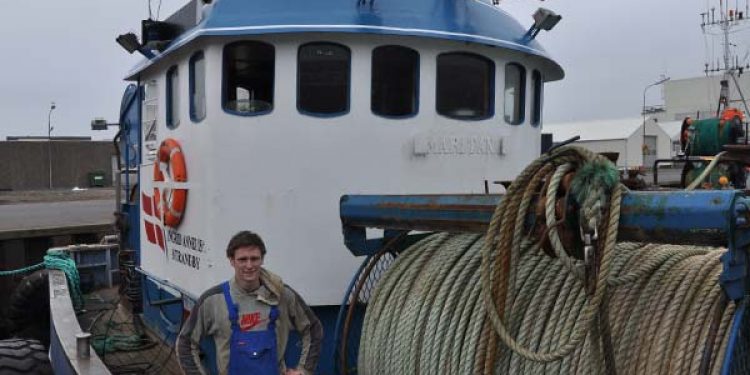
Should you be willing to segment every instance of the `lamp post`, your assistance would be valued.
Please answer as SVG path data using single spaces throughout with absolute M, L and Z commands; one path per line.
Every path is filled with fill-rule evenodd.
M 51 125 L 51 116 L 52 112 L 56 107 L 55 103 L 52 102 L 49 109 L 48 118 L 48 147 L 49 182 L 49 189 L 53 189 L 52 178 L 52 164 L 51 143 L 51 131 L 54 129 Z
M 643 125 L 642 142 L 642 165 L 646 168 L 645 163 L 647 147 L 646 144 L 646 94 L 648 89 L 655 86 L 662 84 L 670 80 L 670 77 L 666 77 L 662 76 L 659 80 L 646 86 L 643 92 L 643 101 L 642 110 L 643 122 L 642 127 Z

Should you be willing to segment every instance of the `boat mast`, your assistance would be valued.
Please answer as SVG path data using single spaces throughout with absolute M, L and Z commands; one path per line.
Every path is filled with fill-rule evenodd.
M 750 12 L 750 0 L 745 0 L 745 11 L 741 10 L 736 1 L 733 9 L 729 4 L 730 0 L 719 0 L 719 20 L 716 19 L 716 8 L 711 8 L 709 12 L 701 13 L 702 20 L 701 27 L 704 34 L 716 29 L 721 30 L 723 41 L 723 67 L 717 62 L 716 66 L 709 69 L 709 63 L 705 63 L 705 71 L 706 75 L 715 72 L 723 72 L 724 77 L 721 82 L 721 89 L 716 114 L 718 117 L 722 109 L 728 107 L 730 98 L 729 89 L 729 80 L 731 79 L 735 86 L 745 108 L 745 113 L 750 113 L 747 103 L 737 80 L 737 76 L 742 74 L 744 70 L 750 66 L 742 66 L 737 56 L 732 62 L 731 49 L 732 45 L 730 42 L 729 35 L 734 27 L 744 23 L 747 19 L 746 17 Z

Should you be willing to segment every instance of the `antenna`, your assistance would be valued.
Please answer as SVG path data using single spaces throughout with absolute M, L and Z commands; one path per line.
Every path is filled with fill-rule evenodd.
M 740 60 L 738 56 L 732 54 L 732 48 L 737 46 L 731 43 L 729 37 L 735 27 L 739 26 L 746 21 L 745 14 L 740 10 L 739 0 L 735 0 L 734 9 L 730 3 L 731 0 L 719 0 L 718 19 L 716 17 L 716 7 L 710 8 L 710 18 L 708 11 L 701 13 L 701 28 L 704 34 L 709 34 L 716 35 L 717 29 L 722 37 L 723 52 L 721 61 L 717 61 L 715 65 L 711 62 L 712 68 L 706 67 L 706 74 L 711 73 L 717 73 L 732 74 L 742 68 L 744 68 L 743 63 L 746 58 Z M 746 10 L 750 5 L 750 1 L 746 0 Z
M 748 55 L 747 52 L 741 60 L 738 55 L 732 55 L 732 47 L 737 47 L 737 45 L 731 43 L 729 37 L 732 32 L 733 28 L 744 24 L 747 19 L 745 15 L 750 15 L 750 0 L 745 0 L 745 14 L 740 9 L 739 0 L 735 0 L 733 9 L 730 0 L 719 0 L 719 17 L 717 21 L 716 16 L 716 7 L 710 9 L 711 14 L 710 21 L 705 20 L 708 18 L 707 12 L 701 14 L 701 27 L 704 34 L 714 33 L 717 29 L 721 32 L 723 48 L 723 64 L 717 59 L 716 66 L 709 69 L 709 65 L 705 63 L 705 72 L 707 76 L 710 73 L 722 73 L 723 77 L 721 81 L 721 91 L 718 112 L 723 106 L 727 107 L 730 99 L 729 88 L 729 81 L 733 82 L 738 94 L 742 99 L 746 112 L 750 113 L 750 109 L 744 100 L 744 96 L 737 80 L 737 76 L 741 75 L 746 68 L 745 65 L 750 66 L 746 61 Z

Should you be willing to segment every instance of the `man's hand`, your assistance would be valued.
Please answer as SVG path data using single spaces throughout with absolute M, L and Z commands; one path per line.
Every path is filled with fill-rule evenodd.
M 295 369 L 287 369 L 285 375 L 304 375 L 304 374 L 301 370 Z

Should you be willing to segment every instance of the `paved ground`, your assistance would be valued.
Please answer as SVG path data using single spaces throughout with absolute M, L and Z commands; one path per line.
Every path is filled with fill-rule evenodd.
M 38 236 L 45 235 L 69 234 L 66 230 L 76 228 L 80 229 L 86 227 L 98 227 L 111 225 L 114 221 L 115 204 L 113 200 L 96 200 L 36 203 L 21 203 L 5 205 L 0 205 L 0 239 L 7 238 L 13 238 L 28 237 L 34 234 Z

